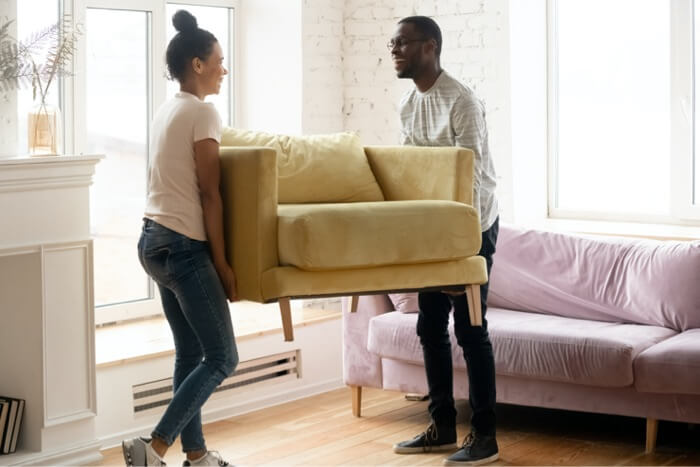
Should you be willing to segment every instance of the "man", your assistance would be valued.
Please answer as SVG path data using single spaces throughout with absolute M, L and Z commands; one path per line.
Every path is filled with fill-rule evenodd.
M 442 38 L 439 26 L 431 19 L 422 15 L 402 19 L 388 45 L 398 77 L 412 79 L 416 86 L 402 98 L 400 106 L 402 144 L 421 146 L 457 146 L 472 149 L 475 153 L 474 176 L 474 207 L 480 215 L 482 238 L 481 256 L 485 258 L 490 272 L 498 231 L 498 208 L 495 193 L 495 172 L 489 151 L 484 106 L 471 90 L 441 69 L 440 60 Z M 453 395 L 453 376 L 450 339 L 447 329 L 450 309 L 454 307 L 455 333 L 467 363 L 472 421 L 472 430 L 459 450 L 444 461 L 445 465 L 479 465 L 498 460 L 498 449 L 495 437 L 495 403 L 496 399 L 494 359 L 485 316 L 481 327 L 470 327 L 466 294 L 449 292 L 425 292 L 419 294 L 419 312 L 417 330 L 423 350 L 430 400 L 429 406 L 432 422 L 425 431 L 414 438 L 394 445 L 394 452 L 405 454 L 456 449 L 456 414 Z M 487 283 L 481 286 L 481 310 L 486 314 Z

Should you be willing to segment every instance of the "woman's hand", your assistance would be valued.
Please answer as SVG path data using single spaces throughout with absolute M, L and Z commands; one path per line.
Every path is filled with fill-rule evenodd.
M 230 302 L 234 302 L 238 300 L 237 294 L 237 290 L 236 281 L 235 275 L 231 267 L 226 263 L 222 265 L 217 267 L 217 272 L 219 276 L 223 286 L 225 292 L 227 297 Z

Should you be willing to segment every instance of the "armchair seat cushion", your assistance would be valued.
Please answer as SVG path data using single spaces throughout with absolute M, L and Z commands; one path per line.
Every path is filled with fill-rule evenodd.
M 456 260 L 478 254 L 481 240 L 479 218 L 473 207 L 453 201 L 433 200 L 412 200 L 407 201 L 312 204 L 291 204 L 278 206 L 278 251 L 281 264 L 309 271 L 333 270 Z

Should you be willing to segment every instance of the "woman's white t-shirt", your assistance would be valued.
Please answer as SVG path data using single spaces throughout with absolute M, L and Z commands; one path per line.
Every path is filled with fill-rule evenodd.
M 190 93 L 179 92 L 159 108 L 153 120 L 150 140 L 149 189 L 145 212 L 145 217 L 192 239 L 206 241 L 206 234 L 194 157 L 194 143 L 206 139 L 221 140 L 221 120 L 213 104 L 204 102 Z

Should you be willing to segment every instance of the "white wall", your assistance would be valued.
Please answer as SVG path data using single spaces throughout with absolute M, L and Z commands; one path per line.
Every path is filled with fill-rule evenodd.
M 342 46 L 344 30 L 344 0 L 304 0 L 302 15 L 302 35 L 303 61 L 302 133 L 307 134 L 338 132 L 344 130 L 342 109 L 344 94 L 343 72 L 344 60 Z
M 291 134 L 301 133 L 302 83 L 301 15 L 301 0 L 241 0 L 239 18 L 240 36 L 238 69 L 232 71 L 240 81 L 241 91 L 237 126 L 252 129 Z

